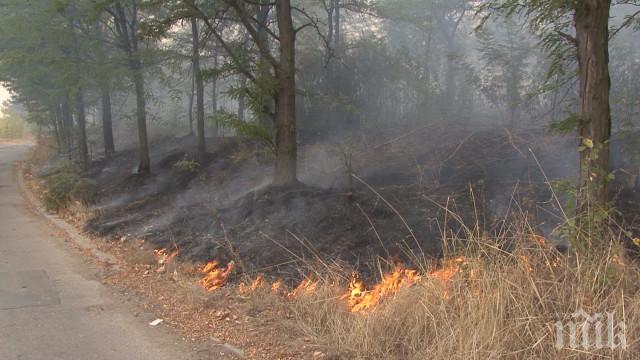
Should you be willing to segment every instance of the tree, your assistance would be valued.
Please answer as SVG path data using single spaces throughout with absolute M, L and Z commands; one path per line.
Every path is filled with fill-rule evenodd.
M 226 51 L 238 71 L 264 91 L 261 85 L 265 83 L 259 81 L 260 74 L 252 73 L 243 58 L 223 35 L 216 23 L 221 17 L 231 15 L 235 21 L 245 29 L 260 55 L 270 67 L 273 78 L 273 86 L 269 91 L 274 103 L 275 153 L 276 157 L 273 184 L 279 186 L 291 186 L 298 183 L 297 176 L 296 107 L 295 66 L 295 44 L 297 32 L 305 26 L 294 28 L 291 5 L 290 0 L 275 0 L 277 34 L 262 22 L 255 19 L 253 15 L 257 13 L 249 9 L 257 4 L 249 1 L 231 0 L 220 1 L 223 6 L 215 9 L 212 16 L 207 15 L 206 11 L 193 0 L 183 0 L 182 2 L 195 12 L 203 21 L 220 46 Z M 277 49 L 278 56 L 274 56 L 264 40 L 265 31 L 278 44 Z M 248 96 L 261 97 L 262 94 L 252 93 Z M 265 5 L 259 2 L 258 6 Z
M 611 118 L 609 92 L 611 84 L 609 73 L 609 17 L 612 0 L 594 0 L 572 1 L 561 0 L 547 1 L 528 0 L 523 2 L 510 0 L 493 0 L 483 4 L 480 10 L 496 10 L 511 16 L 515 15 L 528 17 L 531 27 L 543 37 L 543 42 L 553 55 L 561 59 L 564 54 L 557 49 L 566 50 L 559 43 L 567 42 L 574 48 L 578 63 L 577 76 L 579 80 L 579 95 L 576 119 L 577 134 L 580 140 L 580 193 L 578 207 L 581 216 L 586 214 L 591 220 L 596 209 L 604 209 L 607 205 L 607 185 L 609 178 L 609 142 L 611 134 Z
M 575 40 L 577 49 L 578 65 L 578 74 L 580 87 L 579 102 L 577 117 L 578 134 L 582 144 L 580 154 L 580 178 L 581 188 L 584 193 L 582 202 L 578 207 L 583 211 L 590 211 L 590 207 L 594 206 L 604 208 L 607 202 L 607 184 L 609 177 L 609 143 L 611 132 L 610 90 L 611 84 L 609 70 L 609 19 L 611 0 L 586 0 L 574 6 Z
M 87 166 L 90 162 L 87 142 L 86 119 L 85 109 L 84 94 L 82 88 L 77 88 L 75 96 L 76 116 L 76 120 L 78 128 L 79 140 L 79 146 L 80 160 L 82 165 Z
M 191 20 L 193 50 L 192 59 L 192 66 L 196 97 L 196 118 L 198 143 L 197 148 L 199 158 L 203 161 L 206 151 L 206 144 L 204 130 L 205 132 L 204 113 L 204 91 L 203 78 L 200 66 L 200 38 L 198 26 L 198 21 L 194 16 Z
M 481 89 L 489 101 L 495 106 L 506 111 L 509 125 L 515 126 L 519 120 L 523 99 L 523 87 L 528 66 L 527 61 L 531 54 L 531 50 L 528 39 L 521 33 L 517 32 L 517 25 L 512 18 L 499 23 L 504 30 L 499 31 L 497 27 L 493 29 L 482 29 L 478 34 L 478 40 L 481 45 L 480 49 L 482 64 L 478 72 L 482 79 Z
M 19 96 L 19 100 L 33 113 L 49 114 L 50 123 L 55 130 L 62 152 L 70 156 L 76 143 L 80 162 L 86 166 L 89 161 L 85 123 L 85 93 L 93 85 L 92 78 L 99 66 L 95 49 L 97 38 L 95 28 L 88 26 L 88 4 L 69 0 L 50 3 L 39 3 L 25 8 L 22 2 L 12 1 L 3 3 L 2 11 L 3 23 L 7 28 L 2 30 L 4 46 L 0 54 L 0 71 L 2 78 Z M 77 131 L 73 131 L 73 110 L 76 114 Z M 29 23 L 29 29 L 23 29 L 23 23 Z M 73 134 L 77 134 L 77 139 L 73 139 Z M 34 53 L 34 47 L 40 50 Z
M 147 174 L 151 171 L 147 130 L 144 67 L 141 57 L 141 50 L 139 44 L 138 34 L 140 17 L 139 8 L 139 0 L 126 0 L 124 1 L 109 1 L 99 4 L 98 9 L 106 11 L 112 18 L 111 27 L 111 31 L 115 36 L 119 47 L 126 55 L 128 66 L 133 84 L 135 89 L 136 101 L 136 114 L 138 135 L 139 151 L 139 158 L 138 173 Z
M 113 132 L 112 106 L 111 101 L 111 84 L 110 79 L 114 74 L 114 66 L 109 66 L 110 58 L 107 51 L 108 45 L 104 33 L 104 29 L 101 24 L 97 24 L 96 28 L 99 37 L 98 52 L 98 59 L 100 66 L 99 86 L 100 90 L 102 123 L 103 133 L 104 152 L 106 158 L 110 158 L 115 152 L 115 148 Z

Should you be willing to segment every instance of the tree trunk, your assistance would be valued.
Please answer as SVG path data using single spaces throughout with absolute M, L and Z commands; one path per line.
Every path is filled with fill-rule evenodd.
M 332 55 L 333 51 L 334 22 L 335 0 L 329 0 L 329 6 L 327 10 L 327 26 L 328 26 L 326 39 L 327 47 L 326 62 L 328 63 Z
M 276 0 L 276 9 L 280 39 L 280 59 L 276 70 L 277 88 L 275 97 L 276 109 L 276 163 L 273 184 L 279 186 L 291 186 L 297 184 L 297 157 L 295 103 L 295 35 L 292 21 L 290 0 Z
M 141 61 L 138 47 L 137 32 L 137 2 L 130 3 L 131 7 L 131 19 L 128 19 L 125 10 L 120 1 L 116 1 L 115 6 L 116 12 L 114 16 L 116 23 L 116 30 L 120 37 L 120 41 L 128 57 L 128 65 L 131 72 L 135 89 L 136 99 L 136 112 L 139 143 L 139 160 L 138 173 L 147 174 L 151 171 L 147 131 L 146 120 L 146 105 L 143 66 Z
M 86 124 L 86 118 L 84 100 L 83 90 L 79 88 L 75 96 L 76 108 L 76 119 L 78 127 L 78 141 L 79 145 L 78 147 L 80 158 L 81 163 L 85 168 L 89 163 L 89 156 L 87 143 Z
M 63 151 L 67 156 L 71 156 L 72 146 L 72 132 L 73 122 L 71 109 L 70 100 L 67 95 L 61 107 L 62 119 L 62 136 L 64 140 L 64 147 Z
M 105 157 L 108 159 L 115 153 L 115 148 L 113 135 L 112 116 L 111 101 L 109 85 L 106 81 L 102 83 L 101 92 L 102 118 L 103 137 Z
M 139 138 L 139 160 L 138 173 L 147 174 L 151 171 L 149 151 L 147 130 L 146 121 L 146 104 L 144 80 L 144 76 L 142 72 L 142 67 L 139 60 L 135 59 L 132 64 L 136 97 L 138 138 Z
M 447 116 L 452 116 L 455 108 L 455 98 L 456 94 L 455 81 L 455 67 L 453 61 L 455 49 L 455 33 L 448 35 L 447 41 L 446 63 L 445 78 L 445 112 Z
M 260 6 L 257 8 L 258 30 L 258 40 L 265 49 L 269 49 L 269 40 L 266 28 L 268 26 L 269 14 L 270 9 L 269 0 L 261 0 Z M 266 129 L 271 129 L 272 125 L 272 121 L 270 115 L 273 104 L 265 99 L 259 114 L 257 114 L 260 125 Z M 268 63 L 262 54 L 260 54 L 260 58 L 258 64 L 260 78 L 263 82 L 271 76 Z
M 609 169 L 609 141 L 611 134 L 611 119 L 609 98 L 610 86 L 608 42 L 609 36 L 608 28 L 611 0 L 583 0 L 576 5 L 575 18 L 576 35 L 579 64 L 578 68 L 580 85 L 580 100 L 578 112 L 578 135 L 582 144 L 580 156 L 580 183 L 582 192 L 578 209 L 589 214 L 597 207 L 604 208 L 607 202 L 607 180 Z
M 214 75 L 212 82 L 212 108 L 214 119 L 213 130 L 213 134 L 214 138 L 218 138 L 218 121 L 216 116 L 218 111 L 218 100 L 217 79 L 217 75 Z M 214 49 L 213 54 L 213 61 L 214 71 L 218 70 L 218 55 L 217 50 Z
M 192 32 L 193 50 L 192 60 L 193 66 L 193 73 L 196 91 L 196 111 L 197 133 L 198 143 L 197 147 L 198 157 L 203 160 L 206 152 L 204 113 L 204 88 L 202 76 L 200 69 L 200 47 L 198 26 L 196 18 L 192 18 L 191 21 Z
M 194 134 L 193 125 L 193 107 L 195 95 L 195 78 L 192 74 L 191 89 L 189 96 L 188 120 L 189 122 L 189 135 L 193 135 Z
M 238 104 L 237 115 L 240 120 L 244 121 L 245 119 L 246 106 L 245 103 L 245 96 L 244 91 L 242 91 L 239 95 L 238 100 Z M 246 87 L 246 79 L 243 75 L 239 75 L 241 76 L 240 85 L 243 90 Z
M 51 114 L 51 119 L 52 127 L 53 127 L 56 140 L 56 144 L 59 150 L 62 146 L 62 142 L 60 129 L 59 124 L 59 112 L 56 108 L 56 111 L 52 111 Z
M 339 57 L 342 51 L 341 24 L 341 7 L 340 0 L 335 0 L 335 6 L 334 13 L 335 17 L 334 32 L 334 49 L 336 53 Z

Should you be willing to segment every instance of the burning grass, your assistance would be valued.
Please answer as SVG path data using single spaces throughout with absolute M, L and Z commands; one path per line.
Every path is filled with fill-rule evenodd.
M 228 263 L 226 267 L 221 267 L 219 262 L 216 260 L 212 260 L 203 267 L 202 272 L 204 275 L 200 282 L 204 288 L 208 291 L 213 291 L 218 289 L 223 286 L 227 283 L 228 279 L 235 267 L 235 263 L 232 261 Z
M 313 292 L 288 302 L 303 331 L 326 346 L 330 351 L 350 359 L 435 359 L 504 358 L 519 359 L 620 358 L 640 358 L 637 334 L 640 329 L 640 274 L 635 264 L 622 261 L 617 249 L 611 248 L 606 253 L 565 256 L 526 235 L 518 247 L 507 253 L 492 241 L 477 238 L 463 255 L 449 256 L 436 268 L 425 273 L 396 266 L 369 290 L 360 279 L 354 278 L 350 284 L 350 293 L 345 297 L 343 289 L 332 282 L 320 281 Z M 555 322 L 577 321 L 571 315 L 582 308 L 589 314 L 610 312 L 626 324 L 627 349 L 580 349 L 558 348 Z M 423 264 L 427 270 L 430 264 Z

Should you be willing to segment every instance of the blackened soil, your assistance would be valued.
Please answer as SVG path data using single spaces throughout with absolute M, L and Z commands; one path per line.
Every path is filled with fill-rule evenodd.
M 178 246 L 181 258 L 199 261 L 217 260 L 241 262 L 241 270 L 290 275 L 302 266 L 323 259 L 326 263 L 340 262 L 366 272 L 376 258 L 400 258 L 408 262 L 439 255 L 443 231 L 464 238 L 463 224 L 476 226 L 483 232 L 496 231 L 501 221 L 516 212 L 527 215 L 543 235 L 558 224 L 556 203 L 551 200 L 549 181 L 575 176 L 577 156 L 557 156 L 574 148 L 571 139 L 554 138 L 540 133 L 487 130 L 449 129 L 425 129 L 402 136 L 372 140 L 380 145 L 360 144 L 353 156 L 353 172 L 358 175 L 349 188 L 344 169 L 326 150 L 326 145 L 310 144 L 301 146 L 302 158 L 313 159 L 313 164 L 301 162 L 301 177 L 308 184 L 287 188 L 270 187 L 271 161 L 264 148 L 255 142 L 232 138 L 208 140 L 209 155 L 195 168 L 183 165 L 195 162 L 195 139 L 191 137 L 162 139 L 151 143 L 152 175 L 136 175 L 137 155 L 135 150 L 123 151 L 111 159 L 95 163 L 88 175 L 99 184 L 101 191 L 92 208 L 92 219 L 85 224 L 87 230 L 115 240 L 143 238 L 154 248 Z M 313 166 L 322 161 L 322 172 Z

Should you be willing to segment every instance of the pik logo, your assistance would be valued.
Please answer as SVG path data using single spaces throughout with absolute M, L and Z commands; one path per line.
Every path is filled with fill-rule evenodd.
M 582 309 L 580 309 L 572 315 L 573 320 L 567 323 L 560 321 L 555 322 L 556 332 L 556 348 L 565 348 L 589 350 L 608 348 L 613 350 L 618 348 L 627 349 L 626 334 L 626 327 L 624 321 L 616 322 L 615 312 L 600 313 L 590 314 Z M 568 347 L 565 341 L 568 339 Z

